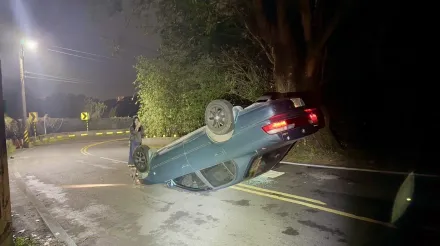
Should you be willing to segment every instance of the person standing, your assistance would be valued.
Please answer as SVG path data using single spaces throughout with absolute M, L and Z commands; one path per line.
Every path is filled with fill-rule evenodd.
M 138 117 L 139 116 L 134 116 L 132 125 L 130 127 L 130 144 L 129 157 L 128 166 L 133 167 L 134 163 L 133 154 L 136 148 L 142 144 L 142 138 L 144 135 L 144 129 Z

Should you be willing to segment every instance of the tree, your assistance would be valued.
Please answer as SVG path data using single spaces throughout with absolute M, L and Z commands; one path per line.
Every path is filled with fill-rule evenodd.
M 321 96 L 321 89 L 324 82 L 324 67 L 327 51 L 326 44 L 348 6 L 344 0 L 330 2 L 318 0 L 298 0 L 294 1 L 280 0 L 175 0 L 146 0 L 131 2 L 133 16 L 144 20 L 149 15 L 154 8 L 158 23 L 155 27 L 162 39 L 161 58 L 166 64 L 178 64 L 178 66 L 163 67 L 162 71 L 174 73 L 187 64 L 195 63 L 202 57 L 207 56 L 220 66 L 217 72 L 228 79 L 231 92 L 250 99 L 262 91 L 273 90 L 281 92 L 308 90 L 314 91 L 319 100 Z M 319 148 L 333 150 L 340 147 L 328 127 L 330 122 L 327 110 L 323 107 L 327 127 L 313 138 L 317 139 Z M 169 77 L 165 74 L 163 82 L 169 83 Z M 191 76 L 191 73 L 182 73 L 181 76 Z M 144 23 L 143 27 L 149 27 L 148 23 Z M 141 110 L 146 107 L 141 105 Z
M 128 18 L 132 21 L 134 16 L 141 21 L 141 27 L 149 27 L 145 17 L 152 15 L 152 9 L 157 19 L 157 24 L 153 29 L 161 36 L 162 44 L 159 57 L 152 59 L 143 57 L 139 59 L 136 67 L 138 74 L 135 84 L 139 92 L 139 101 L 140 107 L 139 114 L 148 127 L 149 134 L 154 135 L 169 134 L 178 131 L 181 135 L 203 125 L 204 108 L 210 101 L 230 94 L 234 94 L 245 99 L 253 100 L 271 87 L 270 70 L 266 56 L 262 53 L 260 46 L 255 46 L 249 36 L 241 18 L 234 9 L 234 1 L 217 0 L 213 1 L 176 0 L 147 0 L 143 1 L 121 2 L 112 6 L 119 6 L 116 11 L 125 11 L 129 8 L 131 14 Z
M 91 119 L 97 119 L 101 118 L 104 112 L 107 107 L 104 103 L 92 98 L 86 98 L 85 101 L 84 111 L 89 113 Z
M 344 0 L 336 1 L 308 0 L 287 1 L 285 0 L 253 0 L 251 5 L 247 6 L 252 8 L 252 15 L 246 17 L 247 27 L 249 31 L 266 52 L 266 54 L 273 65 L 273 73 L 276 89 L 280 92 L 303 90 L 317 90 L 324 81 L 322 78 L 326 55 L 326 45 L 331 35 L 334 31 L 348 5 Z
M 327 43 L 349 5 L 347 0 L 334 1 L 308 0 L 289 1 L 285 0 L 254 0 L 246 7 L 252 9 L 249 15 L 245 16 L 246 27 L 251 35 L 262 48 L 273 66 L 273 75 L 276 91 L 283 92 L 308 90 L 314 92 L 318 101 L 322 100 L 322 90 L 325 80 L 324 71 L 327 52 Z M 320 149 L 333 151 L 341 148 L 330 129 L 330 116 L 327 109 L 323 106 L 326 123 L 326 127 L 313 137 L 317 140 Z
M 113 107 L 112 107 L 109 112 L 108 115 L 109 118 L 113 117 L 117 117 L 117 111 L 118 105 L 117 105 Z

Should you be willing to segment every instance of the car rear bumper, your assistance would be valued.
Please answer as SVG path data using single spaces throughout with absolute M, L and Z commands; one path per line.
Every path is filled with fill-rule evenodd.
M 312 134 L 316 133 L 320 128 L 317 126 L 309 125 L 305 125 L 307 126 L 296 127 L 285 131 L 277 134 L 281 141 L 296 141 Z

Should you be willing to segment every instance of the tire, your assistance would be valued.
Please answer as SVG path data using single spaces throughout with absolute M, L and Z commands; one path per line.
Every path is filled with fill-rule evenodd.
M 210 102 L 206 108 L 205 113 L 205 123 L 208 128 L 213 134 L 220 135 L 224 135 L 229 133 L 233 131 L 234 129 L 233 105 L 229 102 L 225 100 L 215 100 Z
M 137 170 L 142 173 L 148 172 L 150 168 L 149 163 L 149 147 L 145 146 L 140 146 L 136 148 L 133 154 L 133 156 L 134 164 Z

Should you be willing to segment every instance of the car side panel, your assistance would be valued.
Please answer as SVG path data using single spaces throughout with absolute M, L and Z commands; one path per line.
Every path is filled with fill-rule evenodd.
M 162 150 L 155 155 L 150 163 L 151 167 L 149 174 L 147 179 L 152 182 L 163 182 L 183 175 L 192 171 L 189 165 L 185 156 L 184 145 L 183 141 L 169 149 Z
M 202 134 L 200 134 L 196 137 L 191 139 L 185 143 L 184 147 L 186 155 L 187 160 L 193 169 L 197 171 L 214 165 L 218 163 L 221 158 L 227 154 L 223 150 L 219 145 L 212 142 L 209 138 L 205 132 Z
M 270 117 L 274 115 L 274 112 L 269 103 L 259 103 L 255 105 L 254 105 L 239 112 L 239 114 L 236 121 L 235 128 L 235 132 L 237 133 L 241 131 L 241 130 L 249 127 L 253 124 L 263 121 L 270 118 Z

